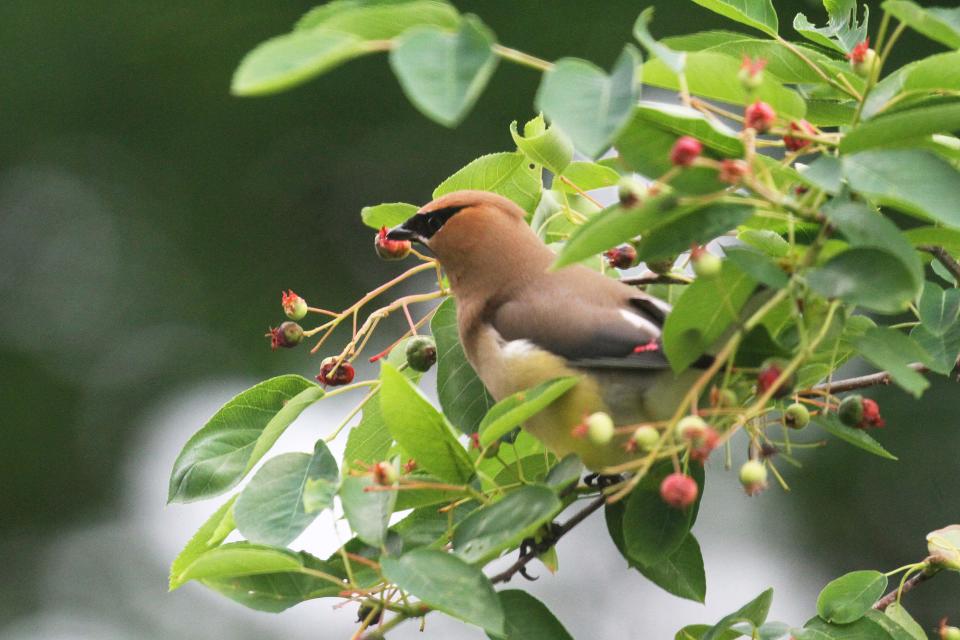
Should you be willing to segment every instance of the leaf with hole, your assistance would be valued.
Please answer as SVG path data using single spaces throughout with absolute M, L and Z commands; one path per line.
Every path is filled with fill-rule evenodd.
M 320 509 L 331 506 L 339 477 L 338 465 L 323 440 L 318 440 L 313 453 L 288 453 L 271 458 L 256 473 L 240 494 L 234 509 L 237 528 L 246 539 L 252 542 L 277 546 L 286 546 L 296 538 L 319 514 Z M 314 509 L 309 511 L 305 508 L 306 487 L 311 483 L 311 503 Z

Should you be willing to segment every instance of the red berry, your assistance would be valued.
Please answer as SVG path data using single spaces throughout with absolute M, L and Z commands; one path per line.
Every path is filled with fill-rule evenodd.
M 411 242 L 407 240 L 392 240 L 387 237 L 388 231 L 386 227 L 381 227 L 374 240 L 376 252 L 381 259 L 388 260 L 399 260 L 408 256 L 411 250 Z
M 343 361 L 338 363 L 337 357 L 330 357 L 322 360 L 320 371 L 316 378 L 322 385 L 337 386 L 348 384 L 354 379 L 355 371 L 353 367 L 349 362 Z
M 811 141 L 806 139 L 800 138 L 788 134 L 783 137 L 783 141 L 787 149 L 791 151 L 798 151 L 810 145 Z M 804 119 L 799 121 L 791 121 L 789 127 L 792 132 L 800 133 L 808 135 L 816 135 L 816 131 L 812 125 Z
M 675 143 L 670 152 L 670 160 L 673 165 L 678 166 L 690 166 L 702 153 L 703 147 L 700 141 L 690 136 L 681 136 Z
M 282 297 L 281 301 L 284 312 L 290 320 L 301 320 L 307 314 L 308 306 L 304 299 L 291 290 L 287 290 L 286 292 L 282 292 Z
M 632 245 L 626 244 L 610 249 L 604 253 L 607 263 L 612 268 L 623 269 L 627 269 L 635 266 L 637 258 L 637 251 Z
M 854 64 L 862 63 L 866 61 L 870 47 L 870 40 L 868 36 L 866 39 L 855 46 L 850 53 L 846 54 L 846 57 Z
M 702 433 L 690 439 L 690 448 L 689 453 L 690 459 L 698 462 L 703 463 L 707 460 L 711 453 L 717 446 L 719 442 L 719 435 L 716 430 L 708 426 Z
M 739 184 L 742 180 L 749 172 L 749 165 L 742 160 L 736 159 L 725 159 L 720 162 L 720 166 L 718 178 L 723 182 L 734 185 Z
M 665 477 L 661 483 L 659 489 L 660 495 L 664 502 L 673 507 L 679 509 L 683 509 L 688 507 L 696 500 L 699 490 L 697 483 L 693 478 L 682 473 L 676 472 Z
M 772 362 L 763 366 L 757 377 L 757 393 L 761 395 L 766 393 L 780 377 L 783 371 L 782 366 L 777 362 Z M 793 384 L 793 379 L 791 375 L 775 392 L 772 397 L 779 398 L 788 394 Z
M 859 426 L 861 428 L 881 428 L 885 426 L 885 421 L 880 414 L 880 410 L 878 404 L 873 400 L 869 398 L 862 398 L 863 416 Z
M 417 466 L 416 459 L 410 458 L 404 465 L 403 469 L 405 473 L 410 473 L 416 470 Z
M 759 100 L 746 107 L 744 116 L 745 118 L 745 127 L 752 128 L 759 133 L 764 133 L 769 130 L 776 117 L 776 113 L 772 106 Z
M 276 328 L 270 328 L 269 333 L 265 335 L 271 338 L 271 348 L 275 350 L 280 347 L 287 348 L 292 348 L 298 345 L 302 340 L 304 336 L 303 330 L 298 323 L 290 321 L 285 321 Z

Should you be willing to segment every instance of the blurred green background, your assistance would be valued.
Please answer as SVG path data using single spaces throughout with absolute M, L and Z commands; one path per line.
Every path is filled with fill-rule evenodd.
M 302 351 L 271 353 L 262 335 L 268 324 L 280 321 L 279 290 L 289 287 L 320 306 L 339 309 L 394 272 L 397 265 L 378 262 L 371 249 L 371 232 L 358 221 L 361 206 L 391 201 L 426 202 L 435 184 L 479 154 L 510 149 L 508 122 L 530 117 L 538 76 L 533 71 L 502 63 L 471 116 L 457 130 L 446 130 L 421 117 L 403 97 L 382 56 L 357 60 L 302 88 L 263 99 L 236 99 L 228 94 L 230 76 L 241 56 L 257 43 L 290 27 L 312 2 L 238 0 L 197 2 L 7 0 L 0 4 L 0 103 L 0 401 L 3 405 L 0 502 L 0 635 L 61 599 L 41 570 L 63 538 L 113 520 L 130 503 L 130 469 L 148 465 L 168 469 L 172 459 L 142 460 L 149 414 L 159 401 L 212 379 L 255 380 L 283 372 L 315 373 L 317 362 Z M 790 471 L 791 495 L 736 504 L 737 509 L 763 510 L 748 528 L 734 511 L 721 534 L 746 540 L 767 538 L 794 567 L 815 566 L 827 577 L 861 567 L 892 568 L 923 558 L 925 532 L 960 519 L 956 386 L 939 382 L 920 403 L 891 388 L 882 395 L 889 428 L 878 436 L 902 461 L 890 464 L 838 443 L 805 458 L 804 471 Z M 504 42 L 548 59 L 574 54 L 607 66 L 616 58 L 643 6 L 657 5 L 654 33 L 662 36 L 733 25 L 685 0 L 574 2 L 487 2 L 456 0 L 459 9 L 480 14 Z M 910 596 L 908 606 L 928 628 L 940 614 L 960 618 L 960 579 L 952 574 Z M 822 19 L 819 3 L 775 0 L 784 34 L 797 10 Z M 936 51 L 934 45 L 908 32 L 894 64 Z M 160 500 L 137 507 L 145 511 L 165 509 Z M 772 523 L 790 521 L 786 532 Z

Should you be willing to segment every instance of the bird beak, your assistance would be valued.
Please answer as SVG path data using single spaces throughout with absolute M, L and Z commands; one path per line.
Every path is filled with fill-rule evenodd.
M 410 240 L 421 241 L 420 237 L 406 225 L 408 221 L 389 230 L 386 236 L 388 240 L 403 241 Z

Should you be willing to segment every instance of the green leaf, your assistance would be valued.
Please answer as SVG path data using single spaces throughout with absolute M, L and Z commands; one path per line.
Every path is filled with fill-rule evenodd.
M 523 152 L 530 160 L 545 167 L 555 174 L 560 175 L 568 167 L 572 159 L 574 151 L 572 142 L 561 130 L 554 126 L 547 127 L 541 115 L 525 124 L 523 136 L 519 135 L 517 128 L 517 122 L 513 121 L 510 126 L 510 133 L 519 150 Z
M 578 480 L 583 470 L 583 465 L 579 457 L 575 454 L 571 453 L 566 455 L 561 461 L 550 469 L 544 481 L 546 485 L 552 487 L 556 490 L 561 490 Z
M 651 55 L 660 59 L 675 73 L 679 74 L 683 72 L 686 56 L 685 52 L 677 52 L 653 38 L 649 31 L 649 25 L 653 18 L 655 8 L 649 7 L 641 12 L 634 24 L 633 35 L 648 51 Z
M 884 574 L 871 570 L 864 570 L 849 573 L 830 582 L 820 593 L 817 600 L 817 612 L 820 617 L 829 622 L 841 624 L 848 624 L 861 618 L 883 594 L 887 586 L 888 580 Z
M 679 630 L 673 640 L 702 640 L 705 634 L 710 631 L 712 625 L 700 624 L 688 625 Z M 726 631 L 717 636 L 715 640 L 735 640 L 743 635 L 735 631 Z
M 850 427 L 841 423 L 835 414 L 828 413 L 819 415 L 815 420 L 816 424 L 832 435 L 854 446 L 862 449 L 874 455 L 891 460 L 899 459 L 892 454 L 862 429 Z
M 821 617 L 816 617 L 806 623 L 804 631 L 796 636 L 797 640 L 911 640 L 910 634 L 890 618 L 878 611 L 867 611 L 863 617 L 849 624 L 834 624 L 824 621 Z
M 725 616 L 706 633 L 702 636 L 702 640 L 720 640 L 731 625 L 743 621 L 751 623 L 755 627 L 760 626 L 765 620 L 769 610 L 773 594 L 772 588 L 765 591 L 736 611 Z
M 773 231 L 756 229 L 745 229 L 737 234 L 737 238 L 746 244 L 770 256 L 778 258 L 784 257 L 788 254 L 790 247 L 789 243 L 779 234 Z
M 924 325 L 914 327 L 910 334 L 910 338 L 917 343 L 927 356 L 921 361 L 932 370 L 943 375 L 947 375 L 955 368 L 960 352 L 960 325 L 954 325 L 942 334 L 936 334 L 932 332 Z
M 695 3 L 737 22 L 757 29 L 772 36 L 776 36 L 778 32 L 778 18 L 771 0 L 694 0 Z
M 709 120 L 701 112 L 685 106 L 645 101 L 640 101 L 635 111 L 634 119 L 643 121 L 674 134 L 678 137 L 685 135 L 697 138 L 709 149 L 716 151 L 719 156 L 737 158 L 743 155 L 744 147 L 737 133 L 723 124 Z
M 494 635 L 502 636 L 505 629 L 504 612 L 490 581 L 479 569 L 448 553 L 420 547 L 397 558 L 387 557 L 381 558 L 381 568 L 386 578 L 401 588 L 417 597 L 430 607 L 439 610 L 465 622 L 479 626 Z
M 377 390 L 375 397 L 370 398 L 364 405 L 360 423 L 350 429 L 344 453 L 344 469 L 353 468 L 363 468 L 368 465 L 385 459 L 394 440 L 385 423 L 381 409 Z M 396 343 L 384 361 L 391 363 L 394 367 L 399 367 L 406 363 L 405 349 L 409 338 Z M 416 384 L 423 374 L 408 367 L 402 373 Z
M 960 254 L 960 231 L 941 227 L 929 226 L 924 226 L 906 230 L 903 234 L 911 244 L 915 247 L 926 245 L 934 245 L 942 247 L 948 251 L 951 255 L 956 255 Z
M 548 522 L 563 508 L 553 489 L 538 485 L 527 485 L 509 493 L 499 501 L 476 510 L 457 526 L 453 538 L 453 552 L 466 562 L 473 564 L 484 563 L 499 556 L 502 551 L 513 548 L 524 539 L 532 536 L 544 524 Z
M 206 579 L 202 581 L 204 585 L 241 604 L 255 610 L 277 613 L 304 601 L 315 598 L 337 596 L 347 585 L 338 583 L 303 573 L 302 567 L 294 571 Z M 334 576 L 339 577 L 334 568 L 307 553 L 301 551 L 297 555 L 304 567 Z
M 457 484 L 467 483 L 473 475 L 473 464 L 463 447 L 457 440 L 443 414 L 436 410 L 415 386 L 389 363 L 384 363 L 382 367 L 380 396 L 381 410 L 390 433 L 405 451 L 417 461 L 418 466 L 440 479 Z
M 726 54 L 710 51 L 688 52 L 685 73 L 689 89 L 692 94 L 718 100 L 739 106 L 758 99 L 771 105 L 779 115 L 789 118 L 804 118 L 806 111 L 805 101 L 796 92 L 783 86 L 771 74 L 755 92 L 749 94 L 735 79 L 742 62 Z M 676 74 L 658 58 L 645 62 L 643 69 L 644 84 L 675 90 L 680 89 Z
M 584 191 L 617 185 L 621 176 L 611 168 L 597 163 L 581 161 L 574 161 L 567 166 L 562 175 Z M 553 188 L 561 190 L 567 193 L 575 193 L 574 189 L 562 181 L 558 180 L 554 182 Z
M 613 67 L 609 76 L 590 62 L 574 58 L 565 58 L 557 61 L 549 71 L 545 72 L 536 97 L 536 105 L 556 125 L 569 135 L 575 147 L 589 157 L 595 158 L 605 152 L 628 120 L 631 110 L 639 95 L 641 56 L 633 46 L 627 45 Z
M 851 51 L 855 45 L 866 39 L 869 20 L 869 6 L 864 5 L 864 16 L 861 22 L 857 23 L 857 0 L 824 0 L 824 5 L 828 12 L 829 17 L 826 27 L 816 28 L 803 13 L 798 13 L 795 17 L 793 26 L 796 31 L 811 41 L 823 46 L 845 53 Z
M 883 10 L 922 34 L 953 49 L 960 49 L 960 8 L 933 7 L 924 8 L 908 0 L 888 0 L 882 4 Z
M 860 355 L 880 369 L 886 369 L 895 383 L 918 398 L 929 385 L 929 381 L 922 375 L 906 365 L 924 360 L 926 356 L 925 352 L 915 341 L 900 331 L 887 327 L 875 327 L 866 331 L 862 336 L 856 337 L 852 341 Z
M 419 208 L 414 205 L 403 203 L 385 203 L 379 205 L 364 207 L 361 211 L 361 217 L 364 224 L 378 230 L 383 227 L 391 228 L 402 223 L 416 213 Z
M 268 460 L 258 471 L 239 495 L 234 511 L 238 530 L 251 542 L 283 547 L 292 542 L 319 515 L 318 511 L 306 511 L 304 504 L 304 495 L 308 483 L 324 483 L 328 497 L 326 505 L 314 503 L 319 509 L 330 506 L 337 484 L 339 473 L 336 462 L 323 440 L 318 440 L 312 455 L 304 453 L 287 453 Z M 315 488 L 311 495 L 318 496 Z
M 960 51 L 936 55 L 905 65 L 879 82 L 870 93 L 865 102 L 862 113 L 863 120 L 867 120 L 876 116 L 892 106 L 895 102 L 898 108 L 909 106 L 913 99 L 924 99 L 931 95 L 948 94 L 960 90 Z
M 882 249 L 890 254 L 902 264 L 910 273 L 914 283 L 914 290 L 910 300 L 919 292 L 923 282 L 923 268 L 916 252 L 902 234 L 895 224 L 885 217 L 862 203 L 850 201 L 842 202 L 834 199 L 824 211 L 829 221 L 841 231 L 850 245 L 854 247 Z
M 169 485 L 168 502 L 188 502 L 218 495 L 235 486 L 265 454 L 287 427 L 309 406 L 324 396 L 323 388 L 298 375 L 284 375 L 264 381 L 241 393 L 227 403 L 187 442 L 174 464 Z
M 809 65 L 780 43 L 773 40 L 746 38 L 741 34 L 732 34 L 737 37 L 710 44 L 706 47 L 693 49 L 725 54 L 739 61 L 745 57 L 758 58 L 768 61 L 764 71 L 766 79 L 768 73 L 774 80 L 783 84 L 825 84 L 825 80 Z M 841 74 L 859 92 L 865 85 L 864 79 L 854 73 L 847 62 L 839 62 L 823 54 L 816 48 L 795 44 L 793 46 L 812 62 L 822 69 L 831 77 Z
M 191 580 L 209 579 L 262 574 L 290 571 L 298 571 L 302 566 L 301 560 L 295 553 L 282 549 L 243 542 L 237 542 L 216 547 L 201 554 L 177 576 L 177 582 L 181 584 Z
M 532 213 L 540 199 L 542 188 L 542 173 L 539 166 L 530 162 L 522 152 L 504 152 L 486 155 L 479 157 L 443 181 L 433 192 L 433 198 L 459 190 L 470 189 L 494 192 L 512 200 L 526 211 Z
M 236 96 L 254 96 L 275 93 L 294 87 L 326 72 L 352 59 L 378 50 L 354 35 L 323 29 L 297 31 L 272 38 L 257 46 L 244 57 L 234 74 L 230 91 Z
M 431 331 L 437 343 L 437 391 L 441 406 L 448 419 L 463 433 L 471 433 L 476 432 L 480 423 L 490 408 L 494 405 L 494 401 L 468 361 L 459 340 L 456 315 L 456 307 L 454 298 L 448 298 L 437 309 L 431 322 Z
M 785 272 L 772 260 L 762 253 L 751 249 L 732 247 L 725 247 L 724 251 L 727 259 L 731 261 L 760 284 L 766 285 L 775 289 L 780 289 L 787 286 L 789 279 Z
M 800 177 L 806 183 L 831 195 L 837 195 L 842 187 L 842 174 L 840 162 L 835 156 L 823 155 L 818 158 L 805 169 L 800 171 Z
M 515 393 L 498 402 L 488 411 L 478 428 L 481 446 L 486 447 L 529 419 L 547 407 L 576 385 L 581 379 L 577 376 L 570 376 L 546 381 L 530 389 Z
M 928 552 L 938 565 L 945 569 L 956 571 L 960 571 L 960 525 L 953 524 L 931 532 L 927 534 Z
M 756 285 L 756 281 L 729 260 L 725 260 L 720 273 L 713 279 L 698 279 L 685 289 L 675 304 L 664 325 L 663 338 L 664 350 L 676 374 L 682 372 L 694 362 L 709 348 L 738 317 L 740 309 L 750 296 Z
M 453 127 L 459 124 L 475 103 L 495 70 L 498 60 L 492 49 L 496 39 L 493 34 L 476 16 L 466 16 L 461 23 L 459 31 L 453 35 L 433 26 L 410 30 L 398 39 L 389 56 L 390 64 L 406 96 L 421 113 L 444 126 Z
M 234 529 L 233 506 L 237 496 L 233 496 L 208 518 L 187 543 L 171 564 L 169 576 L 169 590 L 173 591 L 183 585 L 185 581 L 180 579 L 186 568 L 205 552 L 220 545 Z
M 339 493 L 343 510 L 352 530 L 361 541 L 374 547 L 379 547 L 384 544 L 390 517 L 393 512 L 398 492 L 390 490 L 376 491 L 365 491 L 369 487 L 379 487 L 370 476 L 355 476 L 347 475 L 342 478 Z
M 915 640 L 928 640 L 928 637 L 922 626 L 915 620 L 899 602 L 893 602 L 888 605 L 884 612 L 884 614 L 901 627 Z
M 498 596 L 505 616 L 505 633 L 501 636 L 487 635 L 492 640 L 574 640 L 570 634 L 544 604 L 523 590 L 505 590 L 499 592 Z
M 730 203 L 714 203 L 676 207 L 676 199 L 668 195 L 647 199 L 640 207 L 625 209 L 619 205 L 614 205 L 593 216 L 577 228 L 564 246 L 552 268 L 556 269 L 585 260 L 611 247 L 642 235 L 642 239 L 637 246 L 638 257 L 643 260 L 673 255 L 688 249 L 692 242 L 704 243 L 735 227 L 751 215 L 752 208 Z
M 916 139 L 933 134 L 960 131 L 960 104 L 953 103 L 921 107 L 877 117 L 854 128 L 841 140 L 840 153 L 849 154 L 877 147 L 902 146 L 905 140 Z
M 715 202 L 694 208 L 687 207 L 675 209 L 655 222 L 655 226 L 643 230 L 641 240 L 636 245 L 638 260 L 649 261 L 674 256 L 689 248 L 693 243 L 704 244 L 733 229 L 748 219 L 753 213 L 752 206 L 730 203 Z
M 668 592 L 679 597 L 703 603 L 706 595 L 706 582 L 702 556 L 699 545 L 692 533 L 687 534 L 678 547 L 668 555 L 649 564 L 644 564 L 629 555 L 625 545 L 623 529 L 625 506 L 622 501 L 605 506 L 605 517 L 608 531 L 615 544 L 630 566 L 636 569 L 648 579 Z
M 944 290 L 934 283 L 926 281 L 918 305 L 919 316 L 924 327 L 934 335 L 942 335 L 955 325 L 960 312 L 960 290 L 953 288 Z
M 903 312 L 916 291 L 915 278 L 909 269 L 887 251 L 868 247 L 858 247 L 841 252 L 830 259 L 824 265 L 809 272 L 807 280 L 813 290 L 828 298 L 837 298 L 849 303 L 884 313 L 892 314 Z
M 460 22 L 460 18 L 455 8 L 446 2 L 427 0 L 404 1 L 375 4 L 347 0 L 330 2 L 319 6 L 305 14 L 295 26 L 298 31 L 320 28 L 347 33 L 366 40 L 391 40 L 414 26 L 434 26 L 450 30 L 456 30 Z
M 695 478 L 701 491 L 697 498 L 696 504 L 686 509 L 677 509 L 665 504 L 659 493 L 659 486 L 662 480 L 673 471 L 672 464 L 662 464 L 651 469 L 627 498 L 622 525 L 624 555 L 639 565 L 649 566 L 659 562 L 676 551 L 687 536 L 695 518 L 702 497 L 703 479 L 702 468 L 697 470 L 695 465 L 690 472 Z

